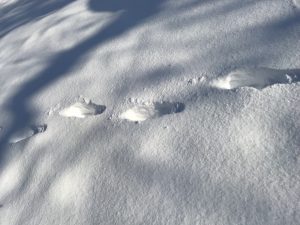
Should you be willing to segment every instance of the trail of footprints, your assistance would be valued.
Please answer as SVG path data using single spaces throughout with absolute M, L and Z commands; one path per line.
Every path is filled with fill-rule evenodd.
M 243 69 L 232 71 L 227 75 L 209 82 L 208 86 L 212 88 L 225 89 L 230 90 L 243 87 L 252 87 L 260 90 L 268 86 L 276 84 L 288 84 L 300 81 L 300 70 L 279 70 L 267 68 L 256 68 L 254 69 Z M 143 121 L 160 117 L 166 115 L 179 113 L 185 111 L 185 104 L 180 102 L 150 102 L 138 104 L 136 102 L 134 107 L 128 109 L 119 115 L 120 119 L 138 123 Z M 72 105 L 60 111 L 58 115 L 65 117 L 85 118 L 101 114 L 106 110 L 106 106 L 93 103 L 90 99 L 81 97 L 78 101 Z M 9 139 L 9 143 L 14 144 L 27 139 L 37 134 L 45 132 L 47 125 L 30 126 L 17 132 Z M 54 113 L 51 109 L 49 115 Z M 0 131 L 4 128 L 0 127 Z
M 119 118 L 122 119 L 135 122 L 141 122 L 146 120 L 163 116 L 169 114 L 179 113 L 185 110 L 185 106 L 183 103 L 177 102 L 174 103 L 170 102 L 154 102 L 150 103 L 144 103 L 140 105 L 135 106 L 127 110 L 120 115 Z M 102 105 L 98 105 L 94 103 L 90 100 L 83 98 L 78 101 L 70 106 L 60 111 L 58 115 L 65 117 L 84 118 L 93 116 L 101 114 L 106 110 L 106 106 Z M 28 139 L 37 134 L 42 133 L 47 129 L 47 125 L 43 124 L 45 125 L 40 125 L 27 127 L 21 130 L 14 133 L 8 140 L 9 144 L 15 144 L 22 141 Z M 52 109 L 50 114 L 53 114 Z M 0 132 L 2 129 L 0 126 Z

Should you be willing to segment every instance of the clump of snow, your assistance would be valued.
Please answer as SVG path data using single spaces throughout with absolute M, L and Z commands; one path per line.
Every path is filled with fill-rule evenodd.
M 178 113 L 183 111 L 185 107 L 186 106 L 182 103 L 176 102 L 177 103 L 165 102 L 161 102 L 163 103 L 157 102 L 152 102 L 154 103 L 150 103 L 142 105 L 138 105 L 131 108 L 122 113 L 119 117 L 122 119 L 125 119 L 130 121 L 139 122 L 145 121 L 145 120 L 158 117 L 169 114 Z
M 242 87 L 253 87 L 257 89 L 262 89 L 268 86 L 276 84 L 286 84 L 300 81 L 300 71 L 294 70 L 279 70 L 267 68 L 256 68 L 254 69 L 241 69 L 231 72 L 225 76 L 212 81 L 211 86 L 222 89 L 234 89 Z
M 90 100 L 84 99 L 84 101 L 79 101 L 68 107 L 59 112 L 59 116 L 60 115 L 64 117 L 72 117 L 83 118 L 100 114 L 104 112 L 106 108 L 106 106 L 102 105 L 98 105 L 94 103 Z

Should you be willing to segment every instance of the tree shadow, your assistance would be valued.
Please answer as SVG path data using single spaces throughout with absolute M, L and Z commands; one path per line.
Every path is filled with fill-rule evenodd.
M 97 12 L 115 12 L 122 11 L 121 16 L 94 35 L 80 43 L 72 49 L 63 51 L 53 58 L 45 69 L 38 73 L 36 77 L 26 83 L 9 101 L 7 105 L 15 120 L 6 134 L 0 143 L 0 150 L 5 144 L 9 137 L 17 130 L 29 124 L 34 118 L 35 113 L 29 106 L 29 101 L 36 93 L 57 80 L 71 71 L 82 56 L 95 47 L 115 38 L 144 21 L 158 12 L 161 1 L 151 1 L 140 4 L 145 1 L 131 0 L 116 3 L 116 0 L 106 2 L 91 0 L 89 4 L 90 9 Z M 181 197 L 185 199 L 187 207 L 192 210 L 196 209 L 204 210 L 206 207 L 206 203 L 203 199 L 211 200 L 213 205 L 217 205 L 218 211 L 224 206 L 227 199 L 240 199 L 234 192 L 234 185 L 225 182 L 222 184 L 212 184 L 213 192 L 208 192 L 208 196 L 202 191 L 203 187 L 202 184 L 207 182 L 206 177 L 210 174 L 206 172 L 198 171 L 200 175 L 195 175 L 187 169 L 173 168 L 159 168 L 159 173 L 154 180 L 157 184 L 160 190 L 177 205 L 178 209 L 185 206 L 181 201 Z M 124 149 L 121 153 L 117 153 L 113 159 L 114 165 L 116 168 L 116 174 L 121 171 L 127 172 L 128 177 L 137 181 L 150 188 L 153 181 L 153 175 L 159 166 L 158 164 L 149 164 L 141 160 L 135 159 L 130 150 Z M 257 196 L 253 190 L 254 196 L 253 204 L 257 204 L 259 209 L 267 209 L 271 204 L 270 200 L 265 196 Z M 233 220 L 237 222 L 238 218 L 235 214 L 237 207 L 243 207 L 243 200 L 238 206 L 230 205 L 225 211 L 229 216 L 233 216 Z M 225 198 L 220 205 L 214 195 L 224 193 L 224 190 L 230 190 L 224 194 Z M 149 78 L 149 82 L 156 82 L 159 76 L 153 76 L 153 73 Z M 176 195 L 174 195 L 170 192 L 173 183 L 175 186 Z M 132 161 L 134 165 L 133 168 L 125 162 L 127 159 Z M 169 183 L 168 178 L 174 178 L 175 182 Z M 263 217 L 264 210 L 258 215 Z M 207 214 L 213 214 L 213 210 Z M 250 200 L 251 196 L 246 195 Z
M 97 31 L 94 35 L 81 42 L 71 49 L 64 50 L 53 57 L 45 68 L 32 79 L 24 83 L 24 85 L 5 103 L 5 109 L 12 115 L 13 121 L 10 126 L 3 135 L 0 141 L 0 166 L 3 156 L 5 147 L 7 147 L 9 138 L 17 131 L 27 126 L 32 123 L 36 113 L 30 108 L 29 103 L 30 99 L 38 92 L 47 86 L 56 81 L 64 75 L 71 71 L 84 55 L 98 46 L 117 37 L 141 23 L 150 17 L 158 13 L 161 5 L 164 1 L 160 0 L 146 1 L 148 0 L 133 0 L 115 1 L 108 0 L 104 1 L 90 0 L 88 4 L 90 10 L 97 12 L 121 12 L 121 15 L 106 26 Z M 51 10 L 44 10 L 43 16 L 51 11 Z M 23 13 L 24 16 L 32 12 L 30 9 L 27 13 Z M 41 13 L 35 16 L 34 18 L 38 17 Z M 52 11 L 55 10 L 53 6 Z M 26 3 L 30 4 L 27 0 Z
M 12 31 L 28 23 L 42 18 L 62 8 L 75 1 L 76 0 L 58 0 L 50 1 L 28 0 L 19 0 L 14 3 L 7 6 L 1 9 L 0 24 L 1 29 L 0 32 L 0 39 L 2 38 Z

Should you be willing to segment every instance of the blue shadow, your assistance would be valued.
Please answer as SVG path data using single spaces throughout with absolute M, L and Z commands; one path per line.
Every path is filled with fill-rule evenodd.
M 50 60 L 48 66 L 45 68 L 32 79 L 23 84 L 23 85 L 6 103 L 5 108 L 12 116 L 13 120 L 12 124 L 6 130 L 0 141 L 0 167 L 4 156 L 4 149 L 6 149 L 10 138 L 15 132 L 33 123 L 36 113 L 27 105 L 32 97 L 44 88 L 51 84 L 71 71 L 73 68 L 86 53 L 100 45 L 104 44 L 105 42 L 115 38 L 153 16 L 159 12 L 160 6 L 165 0 L 124 0 L 120 1 L 114 0 L 103 0 L 105 1 L 90 0 L 88 4 L 90 10 L 97 12 L 114 12 L 121 11 L 120 16 L 105 27 L 100 29 L 93 35 L 70 49 L 61 51 Z

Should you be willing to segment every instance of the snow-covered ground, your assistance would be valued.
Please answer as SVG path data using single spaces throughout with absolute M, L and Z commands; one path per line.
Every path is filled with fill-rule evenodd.
M 99 225 L 170 224 L 191 225 L 300 225 L 300 0 L 80 0 L 0 0 L 0 225 Z

